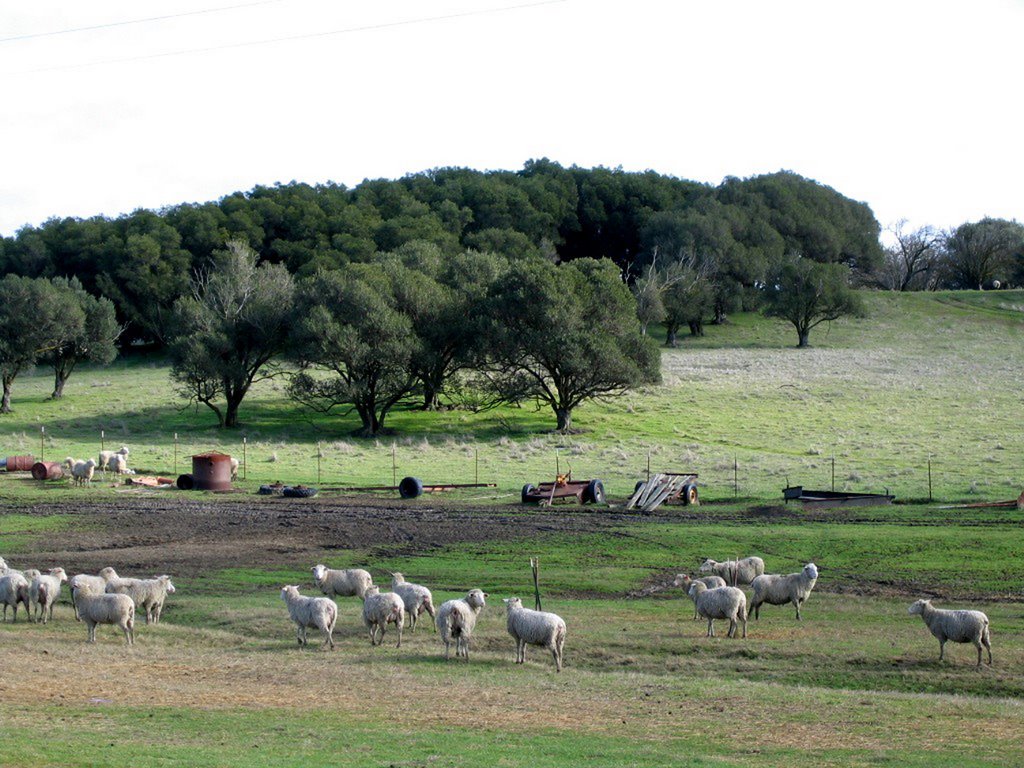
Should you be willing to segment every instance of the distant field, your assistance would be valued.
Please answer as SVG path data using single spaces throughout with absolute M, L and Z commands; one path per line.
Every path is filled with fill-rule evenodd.
M 41 426 L 46 428 L 42 449 L 47 459 L 95 455 L 104 429 L 107 448 L 128 444 L 134 468 L 168 474 L 175 470 L 173 434 L 179 435 L 177 471 L 186 471 L 191 453 L 217 448 L 241 457 L 246 438 L 246 488 L 272 481 L 316 483 L 319 444 L 321 485 L 390 484 L 395 475 L 417 475 L 427 482 L 497 482 L 498 492 L 464 492 L 462 499 L 513 499 L 522 485 L 551 477 L 557 461 L 579 478 L 601 477 L 612 496 L 625 497 L 650 463 L 653 469 L 698 471 L 705 499 L 778 498 L 785 483 L 830 488 L 834 456 L 836 489 L 894 492 L 901 500 L 928 498 L 928 461 L 932 462 L 932 496 L 943 501 L 1013 498 L 1021 491 L 1024 433 L 1015 426 L 1021 405 L 1020 373 L 1024 360 L 1024 292 L 865 295 L 869 317 L 821 326 L 811 334 L 812 349 L 794 349 L 794 334 L 786 324 L 752 315 L 735 315 L 725 327 L 708 326 L 704 339 L 682 338 L 681 348 L 663 352 L 664 383 L 609 402 L 583 405 L 573 421 L 583 432 L 572 436 L 551 435 L 552 416 L 544 410 L 506 408 L 485 413 L 397 411 L 388 420 L 394 434 L 373 440 L 354 438 L 355 416 L 314 417 L 283 398 L 283 382 L 261 384 L 242 407 L 243 428 L 233 431 L 217 430 L 207 409 L 181 411 L 162 360 L 129 356 L 108 368 L 77 371 L 62 402 L 45 401 L 52 382 L 44 369 L 15 381 L 14 414 L 0 417 L 0 454 L 40 453 Z M 0 476 L 0 491 L 26 498 L 55 498 L 68 491 L 7 482 Z M 74 493 L 96 495 L 110 490 L 96 487 Z

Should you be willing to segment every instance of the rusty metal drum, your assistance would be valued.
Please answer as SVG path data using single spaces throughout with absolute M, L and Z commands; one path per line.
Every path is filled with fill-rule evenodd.
M 231 489 L 231 459 L 229 455 L 217 452 L 210 452 L 192 456 L 193 467 L 192 472 L 194 486 L 196 490 L 222 491 Z

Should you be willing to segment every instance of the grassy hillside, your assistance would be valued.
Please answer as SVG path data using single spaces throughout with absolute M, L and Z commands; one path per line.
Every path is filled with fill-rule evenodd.
M 174 469 L 174 433 L 179 435 L 177 471 L 186 471 L 189 454 L 217 447 L 239 457 L 246 437 L 246 486 L 270 481 L 317 482 L 317 445 L 321 450 L 320 479 L 323 485 L 391 483 L 393 450 L 397 476 L 414 475 L 436 482 L 498 482 L 499 493 L 462 493 L 463 498 L 514 498 L 522 484 L 551 477 L 557 460 L 579 478 L 602 477 L 612 495 L 626 495 L 645 470 L 649 453 L 652 469 L 700 472 L 705 499 L 777 498 L 785 483 L 830 487 L 834 455 L 836 488 L 879 492 L 888 488 L 903 500 L 928 497 L 927 462 L 932 461 L 934 497 L 943 500 L 1013 498 L 1020 492 L 1024 434 L 1013 426 L 1021 405 L 1019 375 L 1024 358 L 1024 292 L 905 294 L 866 294 L 869 316 L 815 329 L 811 349 L 797 350 L 791 327 L 756 315 L 736 315 L 723 327 L 708 326 L 704 339 L 683 338 L 680 348 L 663 352 L 663 383 L 610 402 L 586 404 L 573 419 L 582 432 L 571 436 L 551 435 L 552 415 L 545 410 L 504 408 L 486 413 L 397 411 L 388 421 L 395 434 L 374 440 L 354 438 L 355 416 L 312 416 L 285 399 L 281 381 L 261 384 L 243 406 L 241 430 L 218 431 L 207 409 L 182 411 L 162 360 L 130 356 L 107 368 L 77 371 L 60 403 L 46 401 L 52 383 L 46 369 L 17 379 L 13 414 L 0 417 L 0 454 L 40 453 L 40 427 L 46 428 L 42 449 L 47 459 L 95 455 L 104 429 L 107 448 L 129 444 L 134 468 L 170 474 Z M 63 495 L 66 491 L 12 483 L 0 475 L 0 489 L 21 494 Z M 79 493 L 106 493 L 97 487 Z

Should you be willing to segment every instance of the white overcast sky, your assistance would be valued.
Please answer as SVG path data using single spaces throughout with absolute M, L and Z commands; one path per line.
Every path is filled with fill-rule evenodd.
M 1024 3 L 1019 0 L 808 0 L 651 0 L 527 2 L 520 0 L 334 0 L 130 0 L 3 2 L 0 20 L 0 235 L 55 217 L 115 216 L 139 208 L 209 200 L 257 185 L 292 181 L 357 183 L 445 166 L 516 170 L 529 158 L 548 157 L 562 164 L 647 170 L 710 183 L 788 168 L 871 205 L 883 228 L 898 219 L 948 228 L 983 216 L 1024 219 L 1024 92 Z M 176 18 L 128 24 L 122 22 L 172 15 Z M 42 34 L 105 25 L 89 31 Z

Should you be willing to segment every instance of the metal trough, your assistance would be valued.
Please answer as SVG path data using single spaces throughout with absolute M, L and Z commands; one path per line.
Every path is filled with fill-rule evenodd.
M 886 494 L 850 493 L 818 490 L 807 490 L 800 486 L 794 486 L 783 489 L 784 501 L 799 501 L 803 506 L 813 508 L 823 508 L 847 506 L 874 506 L 891 504 L 895 498 L 894 494 Z

